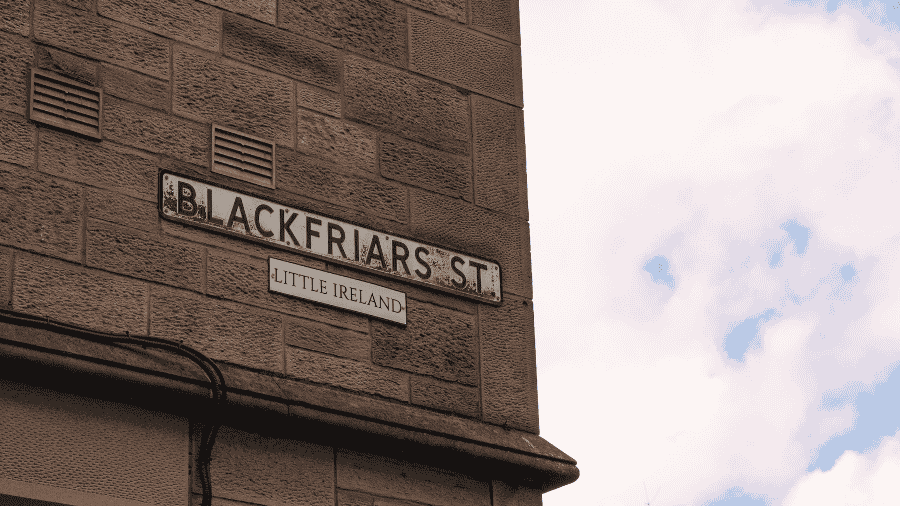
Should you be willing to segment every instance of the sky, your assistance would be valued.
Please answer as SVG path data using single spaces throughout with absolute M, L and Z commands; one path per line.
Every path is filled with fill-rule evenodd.
M 900 490 L 900 102 L 900 2 L 745 0 L 519 0 L 520 5 L 541 435 L 578 460 L 582 477 L 575 483 L 544 495 L 545 506 L 595 505 L 802 506 L 895 504 Z

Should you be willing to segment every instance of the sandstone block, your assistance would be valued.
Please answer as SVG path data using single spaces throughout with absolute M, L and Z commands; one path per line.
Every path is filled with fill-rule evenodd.
M 539 434 L 537 388 L 533 306 L 530 300 L 507 296 L 500 307 L 484 306 L 480 307 L 482 405 L 484 421 L 491 423 Z
M 399 0 L 406 4 L 421 10 L 428 11 L 440 16 L 447 18 L 459 23 L 466 24 L 466 4 L 465 0 Z
M 148 288 L 144 282 L 113 275 L 64 262 L 20 253 L 16 259 L 12 303 L 14 310 L 105 331 L 120 332 L 146 333 L 146 308 Z
M 388 136 L 382 138 L 380 154 L 380 165 L 381 173 L 384 177 L 453 197 L 471 201 L 472 177 L 470 158 L 453 155 L 399 138 Z
M 510 41 L 516 43 L 520 43 L 519 10 L 518 0 L 470 0 L 472 21 L 471 25 L 476 29 Z
M 39 143 L 41 152 L 39 170 L 90 185 L 114 190 L 140 199 L 156 201 L 156 180 L 157 176 L 156 159 L 130 149 L 108 143 L 99 143 L 49 129 L 41 129 Z
M 289 347 L 287 351 L 287 369 L 290 376 L 296 378 L 346 389 L 404 401 L 409 401 L 409 380 L 407 374 L 348 359 L 311 352 L 297 348 Z
M 338 91 L 340 86 L 341 66 L 339 50 L 274 27 L 235 15 L 226 13 L 223 20 L 224 42 L 223 52 L 228 56 L 262 68 L 268 71 L 334 91 Z
M 0 151 L 0 160 L 28 167 L 33 167 L 35 159 L 35 127 L 22 116 L 7 114 L 0 114 L 0 143 L 3 147 Z
M 479 394 L 477 387 L 471 387 L 421 376 L 411 376 L 411 403 L 438 410 L 452 412 L 471 417 L 478 417 L 480 413 Z
M 201 287 L 203 264 L 203 249 L 189 243 L 162 238 L 152 234 L 96 220 L 89 220 L 87 228 L 87 262 L 89 266 L 151 281 L 199 291 Z
M 35 58 L 38 68 L 45 69 L 57 73 L 92 86 L 99 86 L 99 82 L 97 78 L 97 63 L 87 59 L 51 48 L 47 48 L 42 46 L 37 46 L 35 50 Z
M 208 165 L 210 145 L 210 127 L 204 125 L 166 114 L 166 113 L 106 96 L 104 103 L 104 135 L 108 139 L 145 150 L 170 156 L 199 165 Z
M 86 201 L 87 205 L 88 217 L 95 218 L 120 225 L 155 233 L 158 229 L 158 213 L 155 202 L 137 199 L 121 195 L 119 192 L 92 188 L 88 188 Z
M 341 490 L 337 491 L 338 499 L 337 506 L 373 506 L 373 502 L 374 498 L 370 495 L 351 491 Z
M 297 123 L 298 135 L 298 150 L 309 155 L 329 161 L 334 162 L 343 167 L 351 167 L 370 172 L 376 172 L 376 134 L 349 122 L 300 109 L 298 113 Z
M 476 328 L 473 316 L 423 302 L 408 299 L 408 323 L 405 328 L 387 323 L 373 321 L 373 363 L 470 385 L 478 385 L 478 365 Z
M 266 259 L 254 258 L 222 251 L 212 250 L 208 253 L 207 266 L 207 292 L 211 295 L 288 313 L 328 324 L 361 332 L 368 332 L 368 321 L 365 317 L 349 314 L 345 312 L 268 291 L 268 265 Z M 298 257 L 284 255 L 274 250 L 270 256 L 316 268 L 322 267 L 315 261 L 308 263 Z
M 446 82 L 513 104 L 522 106 L 521 60 L 518 46 L 503 42 L 448 24 L 410 10 L 410 69 Z
M 183 418 L 134 406 L 87 398 L 2 380 L 0 387 L 0 477 L 37 489 L 47 487 L 76 499 L 73 504 L 184 504 L 188 491 L 187 473 L 188 461 L 188 421 Z M 55 501 L 50 502 L 26 499 L 8 499 L 3 500 L 8 504 L 61 504 Z
M 277 166 L 276 183 L 278 187 L 299 195 L 366 211 L 383 219 L 403 223 L 407 222 L 407 208 L 406 189 L 399 185 L 363 173 L 335 168 L 325 162 L 318 161 L 291 151 L 278 149 L 276 153 Z
M 475 170 L 475 201 L 477 205 L 524 219 L 528 219 L 524 126 L 523 114 L 521 109 L 478 96 L 472 96 L 473 142 Z
M 337 449 L 337 486 L 342 488 L 413 501 L 435 506 L 452 506 L 464 504 L 470 506 L 490 506 L 490 492 L 488 483 L 460 474 L 432 467 L 370 454 Z
M 161 286 L 153 286 L 151 293 L 150 331 L 152 335 L 174 340 L 180 340 L 212 358 L 252 368 L 279 372 L 283 371 L 282 338 L 282 318 L 275 313 L 254 309 L 243 305 L 208 298 L 194 293 Z
M 12 250 L 0 249 L 0 306 L 11 304 L 9 294 L 11 275 L 11 269 L 13 265 L 13 255 Z
M 492 483 L 494 506 L 542 506 L 542 494 L 539 490 L 521 486 L 511 485 L 502 481 L 493 480 Z
M 161 110 L 165 110 L 169 102 L 169 82 L 156 79 L 122 68 L 102 63 L 100 72 L 102 85 L 106 94 L 121 98 L 128 101 Z
M 334 456 L 332 448 L 302 441 L 268 437 L 223 426 L 214 445 L 210 473 L 216 495 L 244 502 L 265 505 L 298 504 L 313 506 L 334 506 Z
M 24 36 L 29 36 L 30 17 L 29 6 L 30 2 L 27 0 L 0 0 L 0 30 L 9 32 Z
M 469 154 L 469 107 L 467 97 L 451 86 L 442 84 L 399 70 L 355 57 L 348 57 L 345 63 L 345 73 L 346 117 L 370 124 L 411 140 L 453 153 L 464 155 Z
M 335 46 L 342 47 L 369 57 L 399 66 L 405 66 L 406 54 L 406 10 L 388 0 L 284 0 L 279 7 L 279 25 L 290 30 Z
M 76 184 L 29 170 L 0 164 L 0 243 L 75 261 L 80 260 L 82 188 Z
M 285 146 L 293 146 L 293 131 L 292 104 L 293 84 L 286 78 L 247 68 L 233 63 L 220 61 L 205 53 L 197 52 L 185 47 L 176 47 L 174 51 L 174 85 L 173 110 L 176 114 L 207 123 L 216 123 L 235 128 Z
M 33 50 L 27 39 L 17 35 L 0 32 L 0 64 L 4 70 L 0 75 L 0 108 L 24 114 L 28 94 L 27 89 L 27 83 L 29 72 L 29 67 L 33 59 Z
M 297 83 L 297 106 L 316 111 L 336 117 L 341 117 L 341 99 L 338 94 L 300 83 Z
M 85 56 L 118 65 L 163 79 L 167 79 L 169 72 L 169 44 L 165 39 L 145 32 L 142 30 L 60 5 L 52 0 L 36 0 L 34 11 L 34 30 L 36 39 L 57 47 L 64 47 Z
M 362 362 L 370 362 L 371 356 L 371 339 L 367 332 L 354 331 L 313 321 L 289 318 L 286 322 L 286 343 L 297 347 L 352 359 Z
M 531 293 L 530 254 L 528 243 L 527 222 L 481 208 L 462 201 L 417 190 L 411 190 L 410 202 L 413 232 L 424 240 L 499 262 L 501 266 L 502 290 L 528 297 Z M 447 222 L 454 223 L 453 227 L 446 227 Z
M 208 4 L 216 6 L 224 10 L 236 13 L 274 25 L 276 22 L 276 16 L 277 0 L 199 0 Z
M 98 0 L 97 8 L 100 15 L 173 39 L 178 40 L 210 50 L 218 50 L 220 35 L 220 15 L 217 9 L 201 3 L 190 0 Z

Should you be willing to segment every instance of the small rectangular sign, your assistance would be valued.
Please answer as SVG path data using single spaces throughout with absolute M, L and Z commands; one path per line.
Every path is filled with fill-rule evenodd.
M 269 257 L 269 290 L 275 292 L 363 314 L 384 320 L 407 325 L 407 306 L 405 293 L 370 283 L 276 259 Z
M 193 226 L 208 229 L 300 253 L 407 282 L 428 286 L 461 296 L 493 304 L 501 303 L 501 282 L 500 267 L 497 263 L 395 235 L 381 232 L 299 209 L 193 178 L 164 171 L 160 173 L 159 211 L 163 218 Z

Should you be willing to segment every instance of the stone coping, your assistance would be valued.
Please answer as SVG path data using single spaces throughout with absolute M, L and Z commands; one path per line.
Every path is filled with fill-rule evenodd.
M 271 432 L 300 439 L 314 438 L 318 442 L 392 456 L 464 472 L 485 479 L 502 479 L 546 492 L 575 481 L 579 475 L 576 461 L 539 436 L 470 419 L 297 380 L 215 361 L 225 379 L 227 398 L 219 422 L 261 432 Z M 177 354 L 134 345 L 110 342 L 110 337 L 123 335 L 107 334 L 6 310 L 0 310 L 0 375 L 10 380 L 176 413 L 191 418 L 210 406 L 208 379 L 192 361 Z

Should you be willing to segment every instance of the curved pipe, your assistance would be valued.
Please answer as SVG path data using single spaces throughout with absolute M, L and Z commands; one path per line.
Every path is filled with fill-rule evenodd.
M 221 425 L 219 411 L 226 399 L 226 389 L 223 375 L 212 359 L 184 344 L 150 336 L 132 335 L 126 331 L 125 335 L 102 332 L 29 314 L 0 309 L 0 319 L 24 326 L 44 328 L 48 330 L 60 331 L 97 342 L 130 344 L 159 349 L 175 353 L 188 358 L 201 369 L 210 381 L 210 395 L 213 402 L 212 411 L 203 415 L 201 421 L 200 444 L 195 465 L 201 482 L 202 492 L 201 506 L 211 506 L 212 490 L 210 475 L 210 466 L 215 438 Z M 16 344 L 18 343 L 1 337 L 0 341 Z

